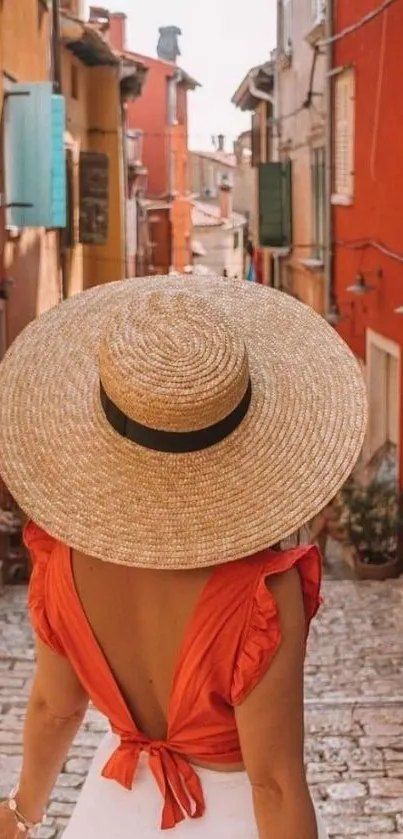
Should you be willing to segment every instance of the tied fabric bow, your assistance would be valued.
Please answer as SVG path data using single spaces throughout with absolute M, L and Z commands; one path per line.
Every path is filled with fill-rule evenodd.
M 149 741 L 139 738 L 134 734 L 120 734 L 120 744 L 109 759 L 102 772 L 102 776 L 107 779 L 114 780 L 126 789 L 131 790 L 134 783 L 140 756 L 143 751 L 148 752 L 148 761 L 150 769 L 157 783 L 164 801 L 161 822 L 161 830 L 172 829 L 187 816 L 193 819 L 199 818 L 204 814 L 205 806 L 202 788 L 196 772 L 190 764 L 177 753 L 170 751 L 168 743 L 164 741 Z

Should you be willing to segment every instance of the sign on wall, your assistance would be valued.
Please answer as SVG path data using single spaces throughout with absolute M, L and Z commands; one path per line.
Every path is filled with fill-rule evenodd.
M 81 244 L 106 244 L 108 238 L 109 216 L 109 159 L 107 155 L 99 152 L 81 152 L 79 164 L 79 201 L 80 207 L 79 230 L 79 240 Z

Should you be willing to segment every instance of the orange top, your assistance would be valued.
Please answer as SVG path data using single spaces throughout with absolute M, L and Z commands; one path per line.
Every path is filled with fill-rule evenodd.
M 285 552 L 267 550 L 252 557 L 215 567 L 196 606 L 179 653 L 168 710 L 167 741 L 152 741 L 137 728 L 83 611 L 74 582 L 70 549 L 52 538 L 32 522 L 25 528 L 25 542 L 32 555 L 33 565 L 29 596 L 30 613 L 35 631 L 41 640 L 56 652 L 68 658 L 94 705 L 109 719 L 112 729 L 120 738 L 120 744 L 103 769 L 103 777 L 114 780 L 130 791 L 134 782 L 141 751 L 148 751 L 150 767 L 164 800 L 161 829 L 171 828 L 188 816 L 196 819 L 203 815 L 205 807 L 202 789 L 197 773 L 186 757 L 204 762 L 229 764 L 242 762 L 242 758 L 233 707 L 242 702 L 261 679 L 279 647 L 281 635 L 276 604 L 265 583 L 267 577 L 297 566 L 300 575 L 304 598 L 308 634 L 310 622 L 318 609 L 321 577 L 320 553 L 314 546 L 306 546 Z

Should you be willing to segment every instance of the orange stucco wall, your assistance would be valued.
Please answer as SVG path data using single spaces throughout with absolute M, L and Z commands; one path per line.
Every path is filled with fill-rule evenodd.
M 15 239 L 4 228 L 4 213 L 0 207 L 0 266 L 1 276 L 10 280 L 8 287 L 8 299 L 5 311 L 6 333 L 6 342 L 10 343 L 27 323 L 39 314 L 58 302 L 61 293 L 56 234 L 42 230 L 26 229 Z M 3 115 L 4 101 L 3 74 L 16 81 L 48 81 L 50 72 L 49 59 L 50 27 L 49 14 L 38 0 L 3 0 L 0 4 L 0 114 Z M 3 185 L 3 156 L 1 147 L 0 152 L 0 192 Z

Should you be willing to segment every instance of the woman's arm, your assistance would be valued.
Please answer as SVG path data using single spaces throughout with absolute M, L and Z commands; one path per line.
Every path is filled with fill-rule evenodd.
M 293 569 L 285 573 L 268 579 L 267 585 L 277 603 L 282 637 L 281 645 L 269 669 L 259 684 L 236 710 L 236 716 L 244 762 L 252 785 L 255 813 L 260 839 L 318 839 L 316 819 L 305 776 L 303 749 L 304 745 L 303 712 L 303 673 L 306 626 L 300 579 L 297 571 Z
M 27 820 L 34 822 L 40 821 L 44 813 L 52 790 L 55 784 L 73 740 L 83 720 L 88 704 L 88 698 L 68 660 L 56 654 L 38 640 L 37 645 L 37 671 L 28 704 L 24 730 L 24 743 L 23 764 L 17 799 L 19 810 Z

